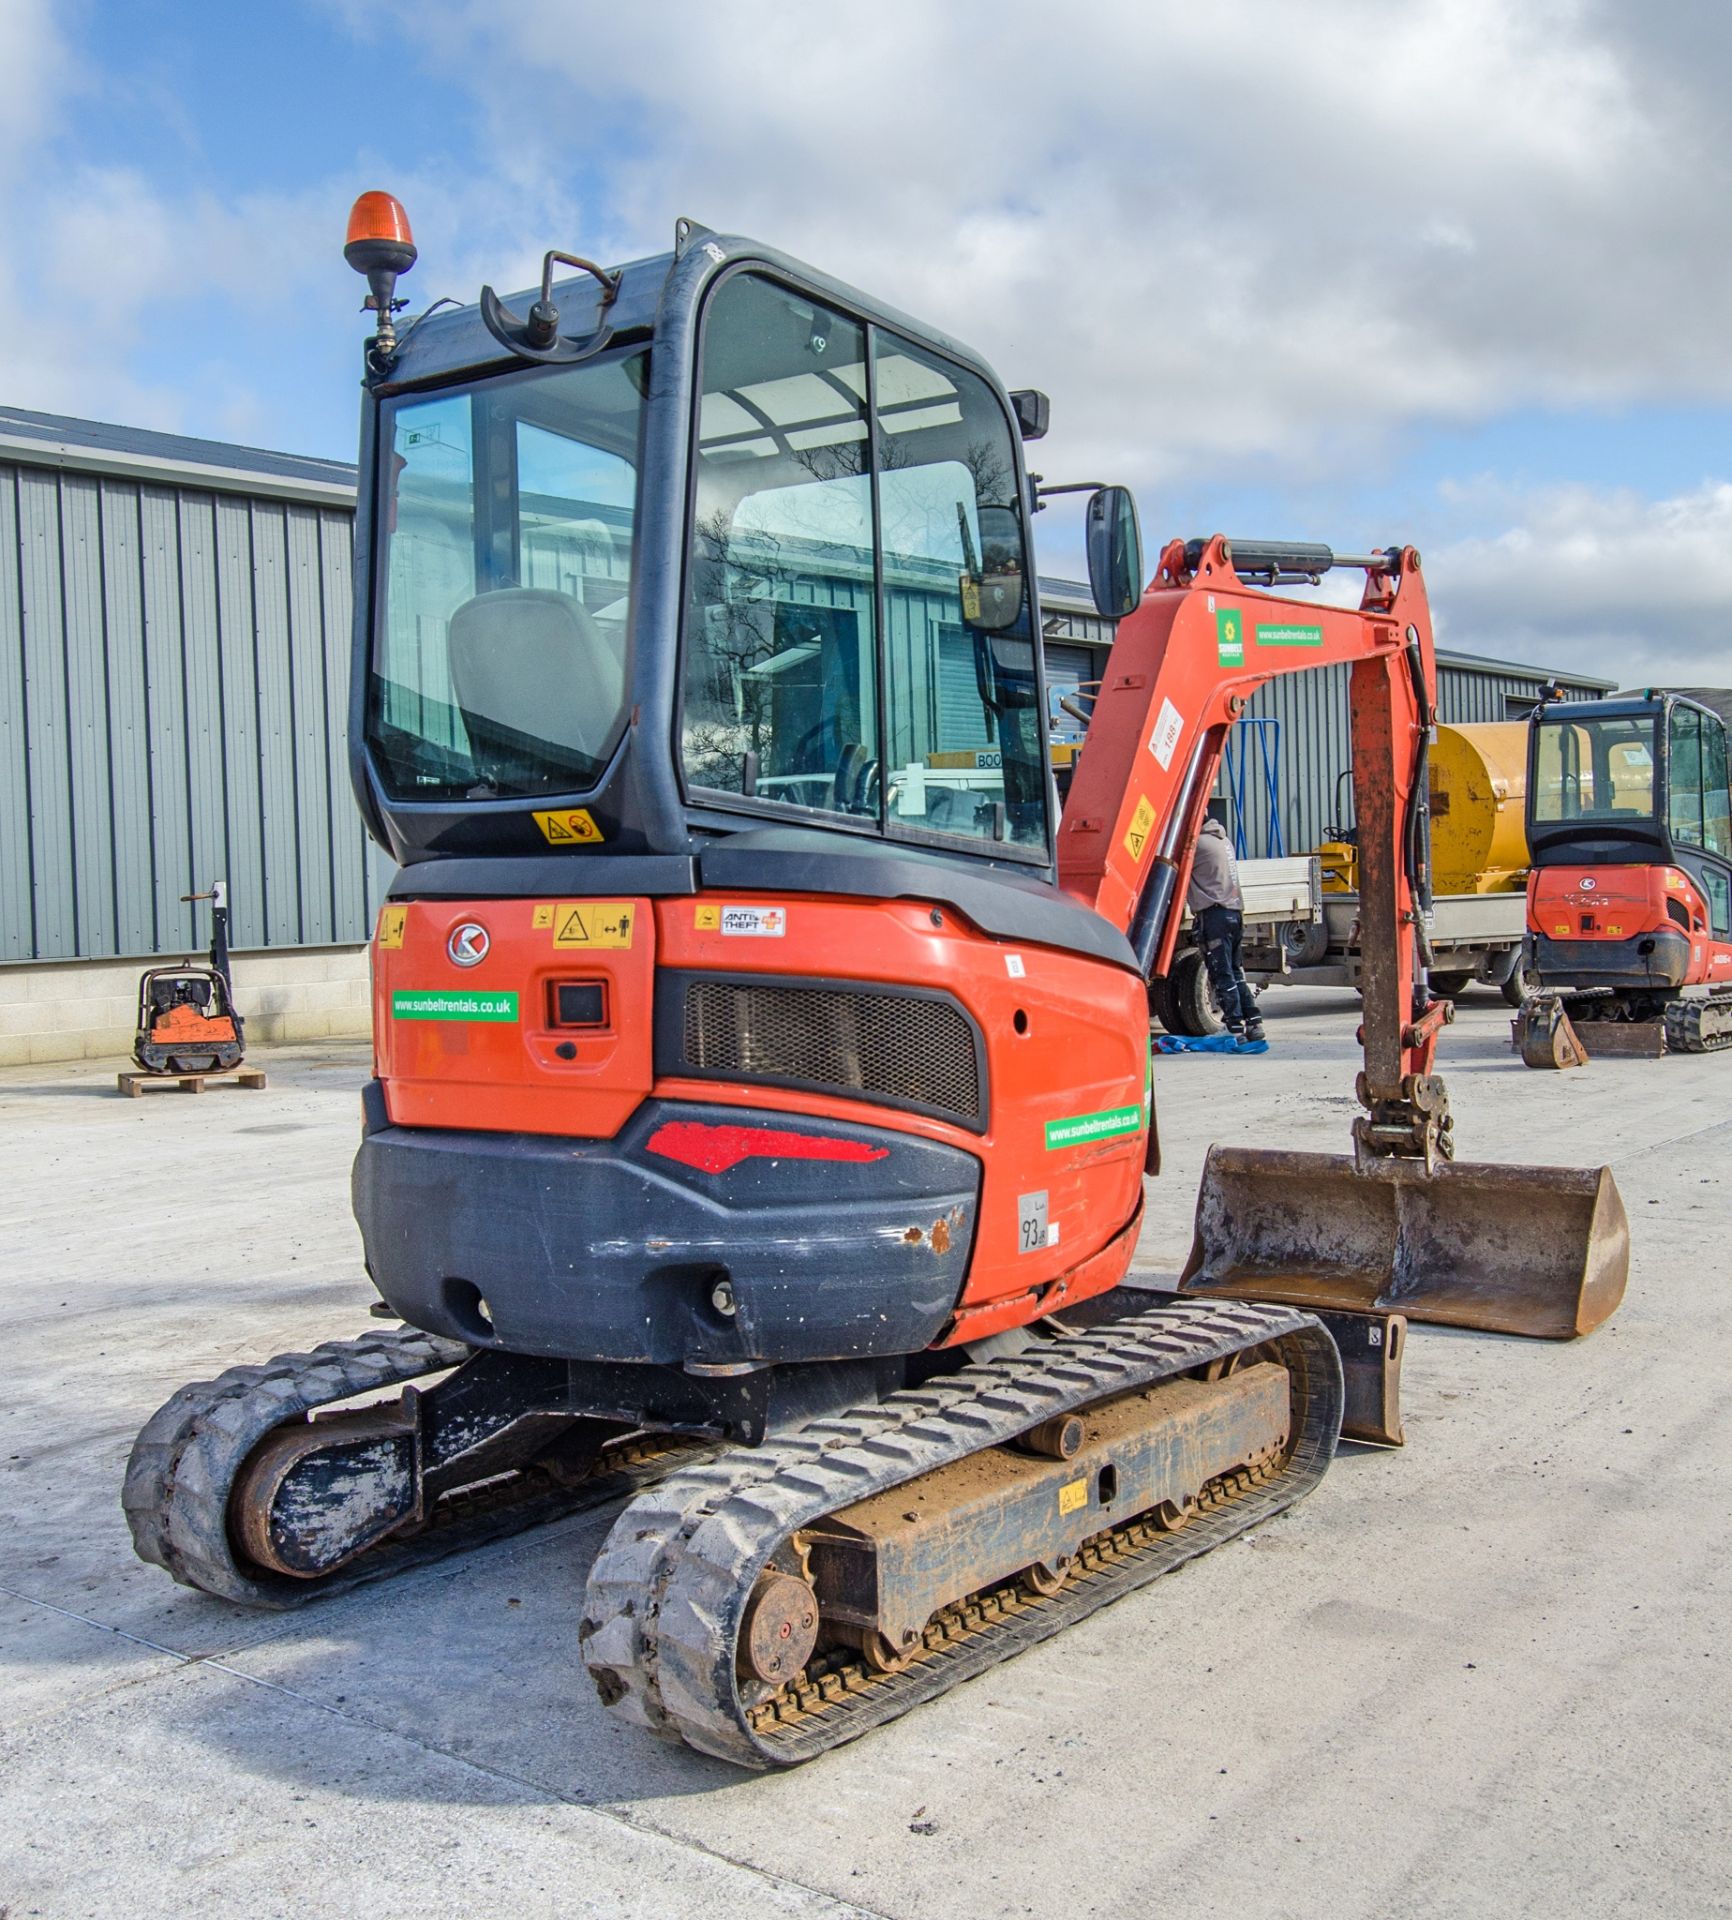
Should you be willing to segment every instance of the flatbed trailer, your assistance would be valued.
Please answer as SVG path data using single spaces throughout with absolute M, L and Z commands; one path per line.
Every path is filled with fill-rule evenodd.
M 1429 978 L 1434 991 L 1451 998 L 1474 982 L 1501 988 L 1513 1005 L 1520 1002 L 1524 977 L 1520 961 L 1526 921 L 1526 894 L 1519 892 L 1444 894 L 1434 899 L 1430 930 L 1434 959 Z M 1359 987 L 1363 973 L 1358 894 L 1322 893 L 1316 920 L 1297 918 L 1271 940 L 1248 941 L 1245 958 L 1248 973 L 1259 986 L 1277 982 L 1301 985 Z

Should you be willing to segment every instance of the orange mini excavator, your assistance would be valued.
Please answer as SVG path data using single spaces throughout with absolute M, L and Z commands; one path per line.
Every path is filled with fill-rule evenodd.
M 1516 1048 L 1528 1066 L 1574 1065 L 1582 1058 L 1573 1021 L 1589 1054 L 1699 1053 L 1732 1047 L 1732 794 L 1726 728 L 1732 697 L 1726 689 L 1647 689 L 1594 701 L 1547 700 L 1530 719 L 1527 830 L 1531 851 L 1526 966 L 1539 985 L 1514 1022 Z
M 1055 829 L 1024 449 L 1048 411 L 953 341 L 771 249 L 679 222 L 673 253 L 615 269 L 549 253 L 537 295 L 428 313 L 397 337 L 394 279 L 415 257 L 402 208 L 376 194 L 357 203 L 347 253 L 371 284 L 357 531 L 352 768 L 368 829 L 399 863 L 374 941 L 375 1060 L 352 1187 L 370 1273 L 398 1326 L 182 1388 L 139 1435 L 124 1494 L 138 1552 L 185 1582 L 245 1603 L 286 1606 L 575 1502 L 630 1495 L 588 1578 L 581 1652 L 603 1701 L 638 1725 L 749 1767 L 797 1763 L 906 1710 L 1286 1507 L 1321 1479 L 1342 1425 L 1396 1439 L 1392 1362 L 1405 1315 L 1561 1338 L 1591 1329 L 1622 1295 L 1628 1231 L 1608 1173 L 1457 1165 L 1434 1049 L 1451 1011 L 1425 985 L 1426 753 L 1435 666 L 1418 555 L 1204 540 L 1169 544 L 1146 588 L 1130 496 L 1103 487 L 1087 508 L 1090 571 L 1101 612 L 1122 619 L 1061 827 Z M 1146 982 L 1172 952 L 1190 849 L 1227 731 L 1264 679 L 1333 661 L 1350 665 L 1364 947 L 1364 1061 L 1351 1156 L 1213 1151 L 1183 1278 L 1163 1294 L 1124 1288 L 1156 1151 Z M 1347 565 L 1366 578 L 1356 612 L 1278 595 L 1280 585 Z

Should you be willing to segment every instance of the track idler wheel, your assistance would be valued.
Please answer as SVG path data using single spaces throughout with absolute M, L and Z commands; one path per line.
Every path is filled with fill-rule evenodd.
M 739 1648 L 741 1666 L 763 1684 L 779 1688 L 797 1677 L 804 1669 L 816 1644 L 819 1626 L 819 1604 L 810 1584 L 797 1576 L 770 1568 L 758 1580 L 742 1623 Z
M 230 1496 L 230 1522 L 241 1546 L 256 1565 L 296 1579 L 312 1580 L 334 1572 L 417 1516 L 418 1492 L 413 1436 L 398 1411 L 371 1409 L 293 1424 L 270 1436 L 250 1457 Z

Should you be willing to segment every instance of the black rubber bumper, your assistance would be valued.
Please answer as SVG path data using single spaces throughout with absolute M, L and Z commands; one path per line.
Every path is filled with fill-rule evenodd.
M 372 1278 L 391 1308 L 413 1325 L 474 1344 L 529 1354 L 678 1366 L 811 1361 L 911 1353 L 932 1344 L 957 1302 L 966 1273 L 977 1212 L 980 1166 L 970 1153 L 886 1130 L 737 1107 L 648 1101 L 613 1141 L 372 1125 L 356 1158 L 351 1188 Z
M 1532 934 L 1534 966 L 1547 988 L 1598 987 L 1668 992 L 1684 984 L 1688 973 L 1691 947 L 1686 935 L 1668 928 L 1622 940 L 1567 940 Z

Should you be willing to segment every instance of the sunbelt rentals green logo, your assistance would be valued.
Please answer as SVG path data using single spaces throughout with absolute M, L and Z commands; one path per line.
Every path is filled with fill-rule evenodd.
M 434 990 L 403 990 L 393 992 L 391 1002 L 392 1017 L 401 1020 L 445 1020 L 475 1022 L 515 1023 L 518 1019 L 518 995 L 514 992 Z
M 1241 610 L 1234 608 L 1220 608 L 1215 613 L 1218 666 L 1239 666 L 1244 664 L 1244 617 Z
M 1091 1144 L 1140 1131 L 1146 1123 L 1147 1109 L 1140 1102 L 1090 1114 L 1045 1122 L 1045 1148 L 1049 1150 Z

